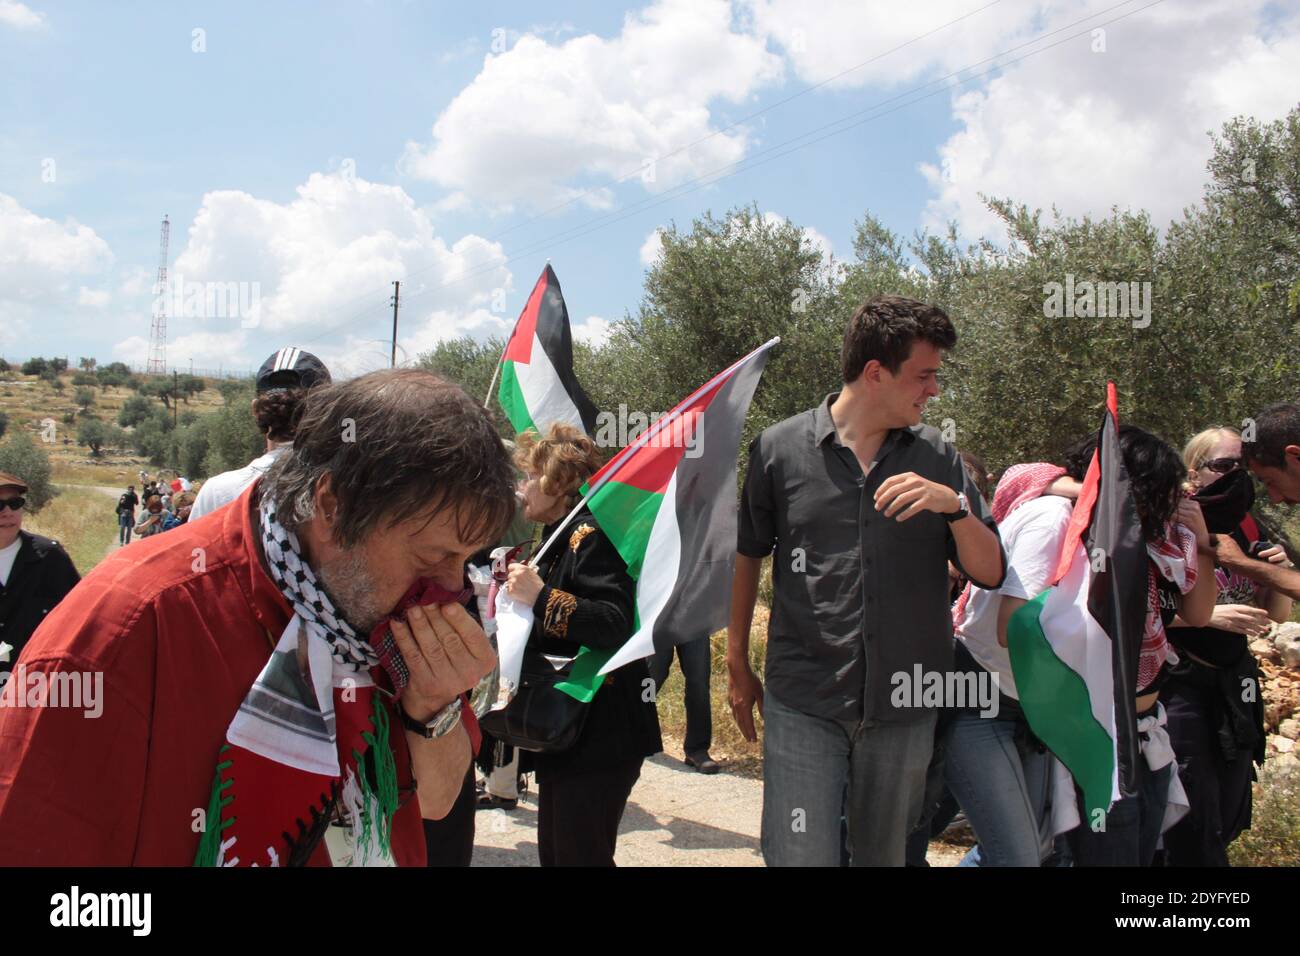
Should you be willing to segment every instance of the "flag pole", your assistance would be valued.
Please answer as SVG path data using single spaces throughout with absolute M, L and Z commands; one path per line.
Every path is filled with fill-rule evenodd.
M 485 409 L 490 408 L 490 401 L 495 387 L 502 363 L 500 357 L 495 367 L 488 391 L 483 404 Z M 504 349 L 501 355 L 504 356 Z
M 529 561 L 529 567 L 536 569 L 540 560 L 586 503 L 591 496 L 602 487 L 626 460 L 674 421 L 681 418 L 681 409 L 717 383 L 762 352 L 779 343 L 781 339 L 778 335 L 757 348 L 714 376 L 683 399 L 667 414 L 639 436 L 633 444 L 626 447 L 601 470 L 606 470 L 606 475 L 584 495 Z

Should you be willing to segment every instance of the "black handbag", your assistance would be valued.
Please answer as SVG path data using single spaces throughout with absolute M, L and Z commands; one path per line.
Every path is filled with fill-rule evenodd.
M 530 648 L 525 652 L 521 666 L 520 685 L 515 695 L 505 708 L 485 714 L 479 721 L 482 729 L 498 740 L 522 750 L 546 754 L 561 753 L 573 747 L 582 733 L 590 706 L 555 687 L 570 677 L 573 661 L 557 669 L 544 656 Z

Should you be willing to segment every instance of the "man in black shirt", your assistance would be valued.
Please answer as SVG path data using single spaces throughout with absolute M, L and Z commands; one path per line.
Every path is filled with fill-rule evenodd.
M 948 560 L 982 588 L 1000 587 L 1005 561 L 994 523 L 954 448 L 920 420 L 927 401 L 939 393 L 936 373 L 957 335 L 944 311 L 901 296 L 881 296 L 864 303 L 848 323 L 842 355 L 843 389 L 810 410 L 766 429 L 751 445 L 741 504 L 728 647 L 730 699 L 734 717 L 746 739 L 756 739 L 752 710 L 756 703 L 765 717 L 762 849 L 769 865 L 838 865 L 841 858 L 841 812 L 847 817 L 853 865 L 903 865 L 905 840 L 920 811 L 937 710 L 914 694 L 896 695 L 899 683 L 939 679 L 952 670 L 952 627 L 948 599 Z M 749 663 L 748 640 L 762 559 L 773 555 L 773 602 L 766 657 L 766 693 Z
M 124 545 L 129 544 L 134 524 L 134 516 L 135 508 L 139 503 L 139 499 L 132 484 L 120 498 L 117 507 L 117 512 L 119 524 L 119 544 Z

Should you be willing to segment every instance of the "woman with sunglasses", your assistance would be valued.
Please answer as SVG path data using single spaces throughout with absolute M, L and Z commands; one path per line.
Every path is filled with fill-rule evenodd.
M 1247 643 L 1267 632 L 1272 622 L 1289 619 L 1291 598 L 1266 588 L 1240 574 L 1215 565 L 1219 596 L 1208 626 L 1192 627 L 1176 617 L 1168 634 L 1180 657 L 1162 692 L 1171 740 L 1190 803 L 1190 813 L 1164 835 L 1164 863 L 1175 866 L 1227 866 L 1227 847 L 1250 823 L 1254 764 L 1264 760 L 1263 706 L 1258 667 Z M 1243 551 L 1262 560 L 1286 561 L 1284 549 L 1263 541 L 1251 513 L 1255 488 L 1243 466 L 1240 434 L 1233 428 L 1214 427 L 1198 433 L 1184 449 L 1188 489 L 1200 504 L 1210 533 L 1232 536 Z
M 41 622 L 81 579 L 70 558 L 57 541 L 22 530 L 28 486 L 20 477 L 0 471 L 0 674 L 12 671 L 22 649 Z

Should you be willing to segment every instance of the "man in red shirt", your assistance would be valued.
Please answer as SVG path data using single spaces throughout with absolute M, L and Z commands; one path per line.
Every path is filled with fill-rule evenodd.
M 469 736 L 456 716 L 461 696 L 496 666 L 490 644 L 473 618 L 457 603 L 414 608 L 378 627 L 420 579 L 460 590 L 467 557 L 498 538 L 514 510 L 513 474 L 506 452 L 483 409 L 461 391 L 425 371 L 387 370 L 321 389 L 303 416 L 296 445 L 265 477 L 211 517 L 111 554 L 48 616 L 27 645 L 0 699 L 0 865 L 190 865 L 211 827 L 220 839 L 260 816 L 272 822 L 276 845 L 241 843 L 240 863 L 331 862 L 323 834 L 338 811 L 389 795 L 388 861 L 411 866 L 425 862 L 421 819 L 445 816 L 460 789 L 472 754 Z M 375 700 L 368 759 L 349 763 L 350 744 L 338 748 L 336 772 L 313 776 L 300 767 L 346 741 L 348 714 L 359 688 Z M 290 712 L 275 709 L 277 700 L 304 713 L 303 700 L 323 732 L 307 744 L 287 731 L 270 743 L 288 748 L 287 758 L 247 741 L 248 713 L 273 723 Z M 320 805 L 298 805 L 284 782 L 315 786 Z M 395 778 L 396 794 L 371 779 L 385 763 Z M 227 839 L 216 862 L 236 863 Z

